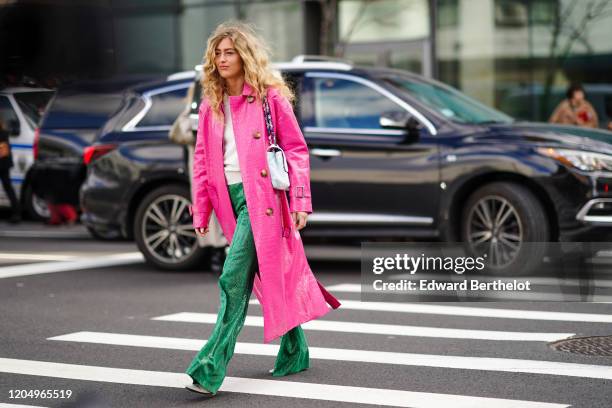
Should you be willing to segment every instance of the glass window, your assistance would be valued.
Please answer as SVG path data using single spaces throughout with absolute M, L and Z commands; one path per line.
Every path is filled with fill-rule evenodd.
M 437 21 L 438 27 L 454 27 L 458 26 L 459 20 L 459 11 L 457 6 L 459 0 L 438 0 L 437 16 L 438 22 Z
M 426 38 L 429 34 L 429 15 L 428 2 L 424 0 L 380 0 L 376 1 L 366 0 L 345 0 L 338 3 L 339 34 L 341 41 L 349 43 L 358 42 L 374 42 L 390 40 L 405 40 Z
M 38 123 L 48 104 L 53 94 L 52 90 L 51 91 L 23 92 L 14 94 L 14 97 L 28 121 L 30 125 L 34 124 L 34 126 Z
M 4 126 L 5 129 L 7 129 L 11 121 L 18 121 L 18 118 L 7 96 L 0 96 L 0 120 Z
M 527 5 L 521 1 L 513 0 L 496 0 L 495 5 L 495 25 L 498 27 L 522 27 L 527 25 L 528 21 L 528 16 Z
M 437 22 L 435 60 L 437 67 L 438 79 L 455 87 L 486 105 L 495 107 L 518 119 L 536 121 L 547 121 L 570 83 L 579 82 L 586 88 L 597 85 L 607 86 L 611 83 L 610 64 L 612 57 L 612 44 L 610 33 L 612 22 L 612 1 L 542 0 L 436 0 L 440 17 Z M 603 100 L 588 92 L 586 96 L 598 112 L 604 112 Z M 446 18 L 441 17 L 452 13 L 458 14 L 457 25 L 448 24 Z
M 308 78 L 312 99 L 310 102 L 314 108 L 312 115 L 305 115 L 309 123 L 304 124 L 308 126 L 335 128 L 380 129 L 379 120 L 382 113 L 387 112 L 405 112 L 401 107 L 378 92 L 362 84 L 350 80 L 330 78 Z M 308 98 L 304 97 L 304 105 Z
M 188 87 L 187 87 L 171 91 L 154 95 L 151 98 L 152 105 L 151 107 L 143 119 L 138 123 L 137 127 L 158 126 L 171 126 L 185 106 L 185 99 Z
M 396 87 L 400 90 L 408 93 L 422 102 L 440 113 L 452 121 L 463 123 L 508 123 L 513 121 L 512 118 L 500 112 L 486 106 L 449 87 L 435 85 L 434 83 L 414 81 L 409 78 L 397 75 L 383 78 L 388 82 Z

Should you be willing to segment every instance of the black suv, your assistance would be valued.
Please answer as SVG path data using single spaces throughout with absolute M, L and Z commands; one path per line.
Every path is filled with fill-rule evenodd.
M 311 186 L 314 211 L 304 232 L 305 237 L 347 238 L 357 241 L 376 237 L 389 238 L 462 241 L 471 253 L 489 253 L 490 266 L 500 271 L 522 267 L 526 257 L 519 256 L 529 242 L 608 239 L 612 224 L 612 194 L 608 191 L 612 178 L 612 133 L 539 123 L 517 122 L 507 115 L 485 106 L 448 86 L 415 74 L 391 69 L 357 67 L 341 62 L 315 61 L 297 57 L 293 62 L 276 64 L 298 95 L 295 109 L 311 153 Z M 135 210 L 142 195 L 133 192 L 142 179 L 139 175 L 159 172 L 184 173 L 184 165 L 160 156 L 146 143 L 133 141 L 92 162 L 82 193 L 82 205 L 97 224 L 119 229 L 127 235 L 143 224 Z M 190 265 L 189 258 L 195 254 L 191 236 L 172 243 L 161 238 L 170 218 L 189 222 L 188 215 L 172 214 L 174 208 L 169 201 L 156 216 L 158 222 L 149 229 L 141 229 L 141 241 L 155 242 L 158 254 L 144 254 L 160 267 L 176 268 Z M 183 181 L 160 177 L 155 187 L 172 195 Z M 99 139 L 121 140 L 121 127 L 114 127 Z M 188 201 L 188 186 L 184 185 L 181 196 Z M 199 96 L 192 103 L 195 120 Z M 181 147 L 175 146 L 176 153 L 167 157 L 178 157 Z M 135 110 L 133 118 L 143 115 Z M 91 214 L 93 208 L 105 209 Z

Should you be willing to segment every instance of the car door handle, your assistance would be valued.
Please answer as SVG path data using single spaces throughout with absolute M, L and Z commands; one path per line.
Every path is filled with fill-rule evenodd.
M 311 150 L 311 154 L 315 156 L 322 157 L 328 157 L 326 158 L 342 156 L 341 155 L 341 151 L 336 149 L 326 149 L 314 148 L 312 149 Z

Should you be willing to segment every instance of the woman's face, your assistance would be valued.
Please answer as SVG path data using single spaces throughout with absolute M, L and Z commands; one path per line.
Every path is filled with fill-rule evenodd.
M 584 92 L 580 90 L 575 90 L 572 96 L 573 101 L 580 102 L 584 100 L 585 99 Z
M 217 46 L 215 49 L 215 63 L 217 70 L 222 78 L 226 79 L 233 79 L 244 75 L 242 59 L 234 47 L 232 39 L 228 38 L 224 38 Z

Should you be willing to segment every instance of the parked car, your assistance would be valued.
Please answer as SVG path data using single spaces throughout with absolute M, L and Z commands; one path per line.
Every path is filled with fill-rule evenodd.
M 48 216 L 48 210 L 45 203 L 33 193 L 32 188 L 30 171 L 34 160 L 34 154 L 33 147 L 35 139 L 36 128 L 41 117 L 55 91 L 45 88 L 15 87 L 0 89 L 0 116 L 10 128 L 10 140 L 14 164 L 10 174 L 14 189 L 20 200 L 22 208 L 27 216 L 32 219 L 41 219 Z M 7 207 L 11 205 L 3 189 L 0 189 L 0 207 Z
M 545 253 L 524 256 L 529 249 L 525 242 L 609 239 L 612 225 L 612 194 L 607 190 L 612 178 L 612 145 L 595 139 L 609 136 L 610 132 L 581 130 L 583 137 L 574 135 L 567 127 L 540 123 L 519 122 L 500 112 L 485 106 L 448 86 L 412 73 L 390 69 L 357 67 L 341 62 L 309 61 L 306 57 L 276 66 L 297 92 L 295 111 L 310 149 L 311 188 L 314 211 L 303 234 L 306 239 L 323 237 L 365 240 L 375 237 L 386 238 L 462 241 L 471 254 L 489 253 L 489 264 L 497 273 L 528 268 Z M 116 228 L 126 235 L 134 233 L 141 249 L 146 257 L 161 267 L 169 269 L 191 266 L 193 236 L 184 207 L 188 200 L 188 189 L 180 149 L 161 140 L 144 142 L 127 142 L 91 162 L 81 197 L 89 222 L 98 226 Z M 130 139 L 149 111 L 145 102 L 139 101 L 140 108 L 125 108 L 99 143 Z M 171 122 L 169 117 L 165 124 L 154 123 L 165 130 Z M 199 100 L 197 96 L 193 101 L 194 115 Z M 148 184 L 143 193 L 137 193 L 143 183 Z
M 88 166 L 88 175 L 81 189 L 82 222 L 97 235 L 120 235 L 129 239 L 133 238 L 149 262 L 161 268 L 191 268 L 203 262 L 209 251 L 198 246 L 188 207 L 191 202 L 185 148 L 170 141 L 167 135 L 171 125 L 185 106 L 187 91 L 194 80 L 195 72 L 190 72 L 172 76 L 165 80 L 153 82 L 134 87 L 125 92 L 121 106 L 100 131 L 95 143 L 84 151 L 84 161 Z
M 34 141 L 35 161 L 31 173 L 31 181 L 36 195 L 44 199 L 55 199 L 78 206 L 78 192 L 85 176 L 85 166 L 83 162 L 83 150 L 93 143 L 100 128 L 119 106 L 122 100 L 123 91 L 134 84 L 160 77 L 148 75 L 117 78 L 106 80 L 96 80 L 78 81 L 62 87 L 56 92 L 40 122 L 37 137 Z

